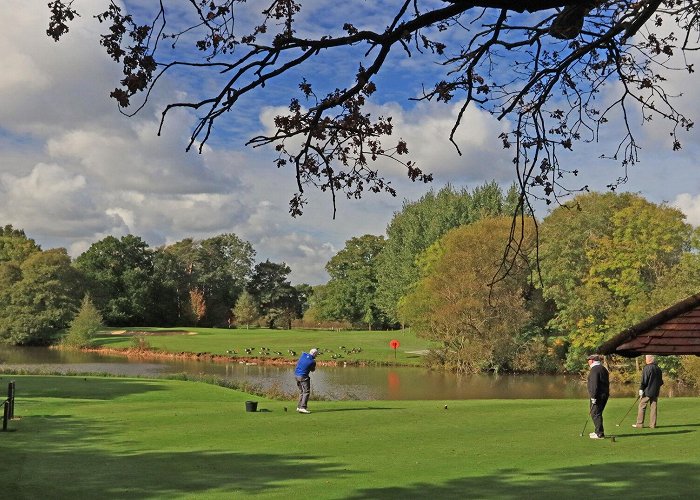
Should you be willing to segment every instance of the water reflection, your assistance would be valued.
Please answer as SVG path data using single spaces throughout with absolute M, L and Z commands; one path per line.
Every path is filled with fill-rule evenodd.
M 579 377 L 571 376 L 523 375 L 481 375 L 459 376 L 451 373 L 435 372 L 420 368 L 398 367 L 320 367 L 312 376 L 313 394 L 331 399 L 392 400 L 534 399 L 587 398 L 585 382 Z M 106 373 L 121 375 L 153 375 L 181 373 L 214 376 L 251 384 L 266 390 L 273 389 L 291 394 L 297 391 L 291 366 L 254 365 L 237 363 L 217 363 L 205 361 L 181 360 L 144 361 L 115 356 L 103 356 L 96 353 L 67 352 L 41 348 L 0 346 L 0 368 L 38 369 L 45 372 Z M 636 386 L 613 387 L 613 395 L 617 397 L 636 397 Z M 663 389 L 662 396 L 696 395 L 667 383 Z

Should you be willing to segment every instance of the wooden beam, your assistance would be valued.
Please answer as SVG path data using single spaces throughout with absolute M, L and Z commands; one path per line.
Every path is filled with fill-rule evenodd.
M 674 345 L 683 346 L 700 346 L 700 339 L 665 339 L 654 339 L 654 341 L 647 344 L 647 345 L 660 346 L 670 346 Z
M 700 338 L 700 331 L 688 330 L 666 330 L 662 331 L 658 330 L 653 330 L 649 332 L 644 334 L 640 334 L 637 338 L 643 337 L 654 338 Z

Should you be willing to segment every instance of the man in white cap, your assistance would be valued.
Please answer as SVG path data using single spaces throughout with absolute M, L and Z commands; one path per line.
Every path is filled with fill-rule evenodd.
M 311 412 L 307 409 L 307 404 L 310 394 L 311 387 L 310 372 L 315 371 L 316 365 L 315 357 L 318 353 L 318 349 L 313 348 L 308 352 L 302 352 L 295 369 L 295 377 L 300 393 L 297 409 L 297 412 L 307 414 Z

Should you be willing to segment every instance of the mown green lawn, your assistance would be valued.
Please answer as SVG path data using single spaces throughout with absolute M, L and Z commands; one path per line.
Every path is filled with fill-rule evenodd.
M 17 381 L 16 413 L 21 419 L 10 422 L 11 432 L 0 433 L 2 498 L 170 498 L 309 498 L 332 499 L 431 498 L 492 498 L 496 499 L 545 498 L 696 498 L 700 489 L 700 431 L 699 400 L 691 398 L 661 399 L 659 429 L 632 430 L 632 412 L 620 428 L 615 426 L 631 405 L 632 399 L 612 399 L 605 413 L 609 434 L 616 434 L 616 442 L 579 437 L 586 418 L 586 400 L 361 401 L 311 402 L 312 415 L 296 414 L 293 402 L 258 400 L 260 412 L 245 412 L 246 393 L 200 383 L 164 380 L 89 377 L 1 376 L 2 392 L 11 378 Z
M 432 344 L 428 340 L 417 338 L 410 330 L 396 331 L 338 331 L 294 329 L 289 330 L 192 328 L 172 329 L 143 327 L 117 330 L 127 331 L 127 335 L 98 335 L 94 345 L 115 348 L 129 348 L 133 343 L 131 331 L 138 331 L 163 334 L 144 336 L 148 343 L 155 348 L 171 352 L 210 353 L 224 355 L 235 355 L 226 351 L 236 351 L 235 356 L 246 357 L 245 348 L 253 348 L 251 357 L 278 357 L 291 360 L 298 358 L 302 351 L 307 351 L 314 347 L 321 349 L 324 354 L 317 359 L 321 361 L 333 361 L 335 355 L 337 361 L 363 361 L 381 363 L 396 363 L 406 365 L 420 365 L 422 357 L 414 352 L 425 350 Z M 197 335 L 164 335 L 173 330 L 195 332 Z M 395 338 L 400 344 L 395 353 L 388 343 Z M 259 355 L 261 347 L 266 347 L 271 354 Z M 361 352 L 349 352 L 359 348 Z M 297 355 L 292 355 L 289 350 L 295 351 Z

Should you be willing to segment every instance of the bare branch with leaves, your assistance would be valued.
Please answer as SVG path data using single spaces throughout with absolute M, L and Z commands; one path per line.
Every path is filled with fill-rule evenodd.
M 499 137 L 504 148 L 513 150 L 513 160 L 521 191 L 520 212 L 529 212 L 532 198 L 558 203 L 567 195 L 586 190 L 587 186 L 570 187 L 566 181 L 579 172 L 560 163 L 559 152 L 573 149 L 577 142 L 596 142 L 611 119 L 623 121 L 622 132 L 613 151 L 605 156 L 622 164 L 626 173 L 610 182 L 611 190 L 627 179 L 626 168 L 639 161 L 640 146 L 629 120 L 639 113 L 645 122 L 658 117 L 668 122 L 672 149 L 681 149 L 680 131 L 692 128 L 694 122 L 679 109 L 666 85 L 669 71 L 694 71 L 692 63 L 676 65 L 677 56 L 698 50 L 699 4 L 689 0 L 476 0 L 447 0 L 441 4 L 409 0 L 397 3 L 380 30 L 359 26 L 352 18 L 323 35 L 304 36 L 306 25 L 298 20 L 304 6 L 303 0 L 271 0 L 247 29 L 241 20 L 250 18 L 253 5 L 242 0 L 189 0 L 189 18 L 170 25 L 168 13 L 173 7 L 158 2 L 149 20 L 142 25 L 115 3 L 96 18 L 108 26 L 101 42 L 111 57 L 123 66 L 124 77 L 111 95 L 123 110 L 141 109 L 164 74 L 181 68 L 211 79 L 218 90 L 201 98 L 169 103 L 162 112 L 162 124 L 173 109 L 182 108 L 199 111 L 187 148 L 201 148 L 210 138 L 215 124 L 248 94 L 264 92 L 266 84 L 302 69 L 321 54 L 344 51 L 346 64 L 355 69 L 354 83 L 319 95 L 311 73 L 298 84 L 299 95 L 291 96 L 287 113 L 276 116 L 273 133 L 252 137 L 247 143 L 253 147 L 272 146 L 277 152 L 277 166 L 294 166 L 298 191 L 290 202 L 290 214 L 301 215 L 306 201 L 304 191 L 311 186 L 330 192 L 335 204 L 337 194 L 359 199 L 366 191 L 397 194 L 390 182 L 373 163 L 384 157 L 401 163 L 413 181 L 428 182 L 433 178 L 408 157 L 410 144 L 389 137 L 394 133 L 391 117 L 373 116 L 366 110 L 368 101 L 378 90 L 376 80 L 395 48 L 409 58 L 415 53 L 429 54 L 444 67 L 444 77 L 410 99 L 459 103 L 459 111 L 449 138 L 461 154 L 455 136 L 468 108 L 476 106 L 513 125 Z M 57 0 L 50 3 L 51 19 L 47 33 L 57 41 L 68 32 L 68 25 L 78 14 L 69 1 Z M 598 98 L 605 89 L 615 96 L 607 101 Z

